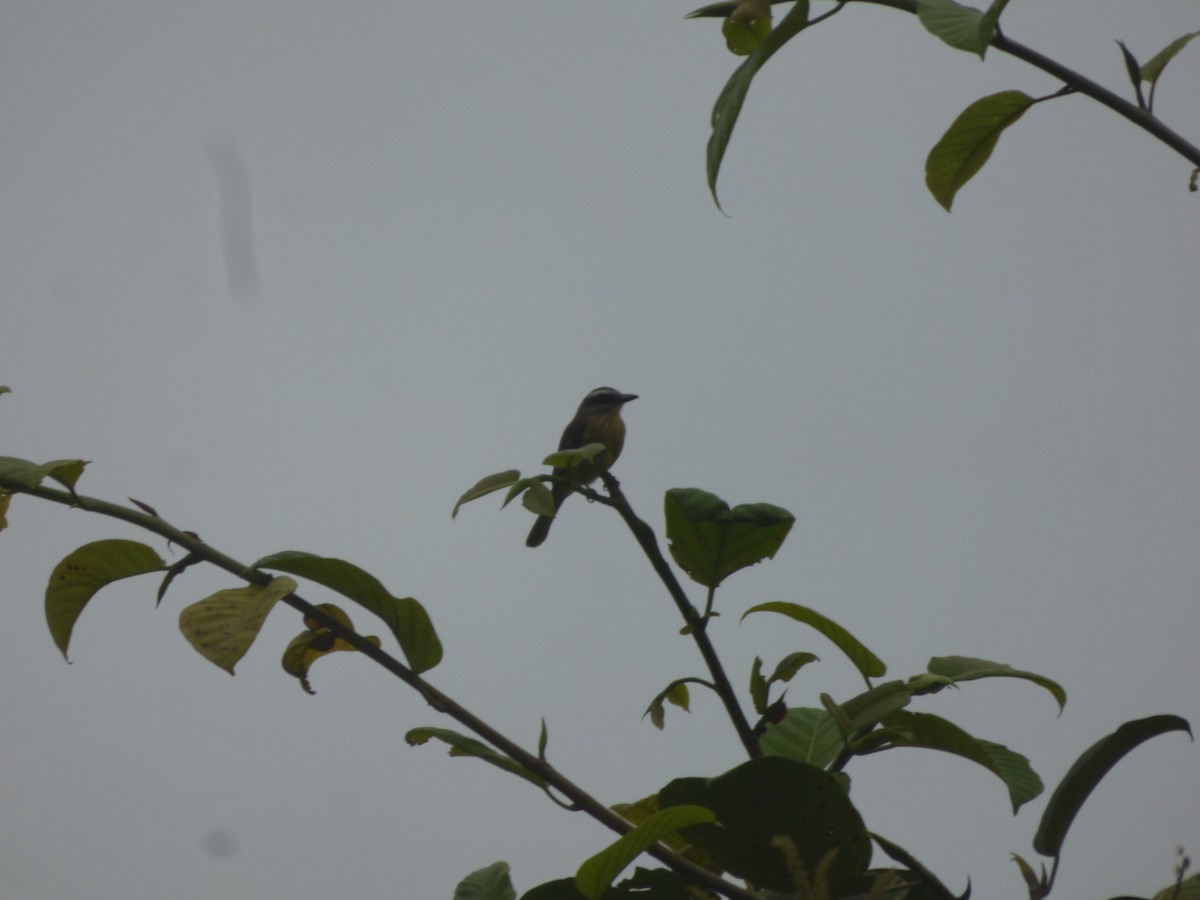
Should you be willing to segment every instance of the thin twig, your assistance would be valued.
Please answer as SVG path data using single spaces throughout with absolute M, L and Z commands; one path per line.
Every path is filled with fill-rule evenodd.
M 613 507 L 621 514 L 676 604 L 712 676 L 716 690 L 726 708 L 733 725 L 749 756 L 755 759 L 763 754 L 757 738 L 739 703 L 721 662 L 706 632 L 708 620 L 701 616 L 689 600 L 659 548 L 653 529 L 635 514 L 615 478 L 607 471 L 601 475 Z

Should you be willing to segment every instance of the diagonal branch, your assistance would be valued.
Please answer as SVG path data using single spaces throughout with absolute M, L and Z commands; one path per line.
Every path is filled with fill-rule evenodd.
M 1200 167 L 1200 149 L 1164 124 L 1151 113 L 1076 71 L 1002 34 L 998 27 L 990 45 L 1003 52 L 1007 53 L 1043 71 L 1079 92 L 1088 96 L 1113 110 L 1173 149 L 1196 166 Z M 867 3 L 885 6 L 916 15 L 917 10 L 916 0 L 858 0 Z
M 572 808 L 579 809 L 617 834 L 627 834 L 634 826 L 558 771 L 544 759 L 527 751 L 426 681 L 398 659 L 365 639 L 293 592 L 282 598 L 283 602 L 311 618 L 421 694 L 434 709 L 447 715 L 514 760 L 570 801 Z M 158 516 L 98 499 L 40 486 L 33 487 L 0 479 L 0 491 L 25 494 L 124 521 L 156 534 L 182 547 L 191 554 L 255 585 L 270 583 L 271 576 L 259 570 L 252 569 L 200 540 L 193 534 L 174 527 Z M 645 851 L 684 879 L 732 900 L 761 900 L 756 893 L 726 881 L 657 843 Z

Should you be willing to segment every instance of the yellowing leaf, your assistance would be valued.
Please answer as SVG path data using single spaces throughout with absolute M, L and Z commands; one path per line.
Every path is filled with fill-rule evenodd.
M 412 598 L 394 598 L 374 576 L 349 562 L 296 551 L 284 551 L 261 559 L 254 563 L 253 568 L 277 569 L 312 580 L 353 600 L 381 618 L 395 635 L 411 667 L 419 674 L 440 663 L 442 648 L 429 616 L 419 602 Z
M 321 626 L 313 619 L 306 616 L 305 623 L 309 630 L 299 634 L 290 642 L 283 655 L 281 662 L 285 671 L 300 680 L 302 687 L 306 693 L 315 694 L 308 679 L 308 673 L 315 660 L 334 652 L 358 650 L 344 639 L 335 636 L 327 629 Z M 353 630 L 353 625 L 348 615 L 334 604 L 324 603 L 316 607 L 348 629 Z M 378 647 L 382 644 L 377 636 L 364 636 L 365 640 Z
M 180 614 L 180 628 L 185 637 L 202 656 L 232 674 L 236 664 L 245 654 L 257 636 L 266 617 L 279 599 L 294 591 L 297 586 L 294 580 L 285 576 L 278 576 L 267 585 L 223 590 L 188 606 Z
M 88 462 L 84 460 L 56 460 L 40 465 L 22 459 L 9 457 L 0 457 L 0 483 L 7 483 L 26 488 L 36 487 L 47 477 L 53 478 L 71 490 Z

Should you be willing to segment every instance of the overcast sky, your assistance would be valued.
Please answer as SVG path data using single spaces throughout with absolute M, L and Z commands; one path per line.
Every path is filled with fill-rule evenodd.
M 530 748 L 545 716 L 551 762 L 607 803 L 638 799 L 679 775 L 717 775 L 742 759 L 716 699 L 700 695 L 660 733 L 639 717 L 670 679 L 704 672 L 671 604 L 613 513 L 573 500 L 542 549 L 523 547 L 530 515 L 493 497 L 448 515 L 459 494 L 481 476 L 510 466 L 534 472 L 586 391 L 605 383 L 636 394 L 619 475 L 634 505 L 658 527 L 665 488 L 699 485 L 733 502 L 771 501 L 794 512 L 797 524 L 776 560 L 728 581 L 711 634 L 740 688 L 754 660 L 809 649 L 823 658 L 788 689 L 793 706 L 859 691 L 854 670 L 817 634 L 740 611 L 770 599 L 805 603 L 840 621 L 905 679 L 937 654 L 980 656 L 1049 675 L 1068 689 L 1067 710 L 1027 682 L 975 682 L 913 704 L 1027 755 L 1050 788 L 1085 748 L 1126 720 L 1171 711 L 1200 724 L 1196 639 L 1200 560 L 1200 206 L 1183 159 L 1095 102 L 1077 95 L 1032 108 L 947 215 L 923 187 L 925 153 L 968 102 L 1004 88 L 1049 95 L 1059 85 L 1013 59 L 953 52 L 895 10 L 854 6 L 785 48 L 755 82 L 727 157 L 718 213 L 703 182 L 711 104 L 734 66 L 714 21 L 682 22 L 688 3 L 120 2 L 8 2 L 0 13 L 0 370 L 3 455 L 93 460 L 79 490 L 114 501 L 133 496 L 242 561 L 291 548 L 349 559 L 428 607 L 447 649 L 433 683 Z M 486 765 L 403 743 L 408 728 L 450 724 L 366 660 L 345 653 L 317 665 L 311 698 L 278 665 L 300 617 L 280 607 L 232 679 L 194 653 L 176 630 L 180 608 L 235 580 L 190 569 L 155 611 L 153 581 L 129 581 L 102 592 L 79 621 L 68 667 L 46 633 L 41 594 L 54 563 L 84 541 L 140 535 L 123 524 L 17 497 L 0 541 L 8 641 L 0 662 L 0 881 L 11 898 L 442 898 L 471 870 L 506 858 L 519 890 L 572 871 L 612 835 Z M 985 898 L 1024 896 L 1012 851 L 1028 857 L 1045 795 L 1012 817 L 1003 784 L 980 768 L 943 754 L 898 750 L 852 763 L 853 797 L 871 828 L 906 846 L 954 888 Z M 1173 733 L 1128 756 L 1085 806 L 1067 840 L 1056 897 L 1148 896 L 1169 881 L 1178 843 L 1200 854 L 1198 748 Z M 1129 94 L 1116 37 L 1144 60 L 1200 22 L 1195 1 L 1012 3 L 1006 33 Z M 1155 107 L 1182 134 L 1200 140 L 1200 49 L 1191 47 L 1167 69 Z M 227 253 L 222 220 L 252 239 L 253 255 Z M 347 609 L 364 632 L 383 633 L 362 611 Z

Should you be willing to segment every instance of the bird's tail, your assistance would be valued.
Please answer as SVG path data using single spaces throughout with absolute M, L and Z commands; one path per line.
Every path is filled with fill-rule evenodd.
M 539 546 L 543 543 L 547 536 L 555 517 L 543 515 L 537 518 L 529 533 L 526 543 L 526 547 L 535 547 Z

